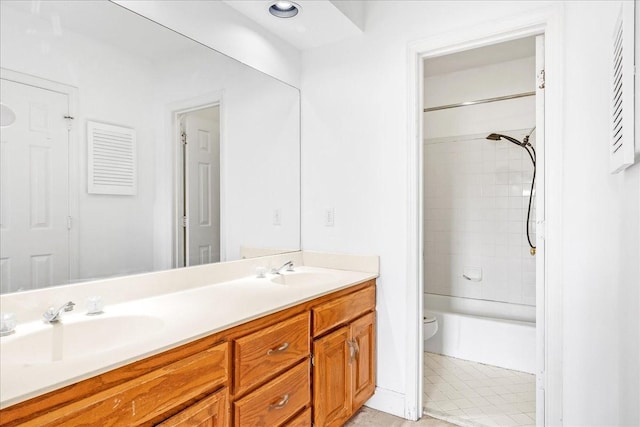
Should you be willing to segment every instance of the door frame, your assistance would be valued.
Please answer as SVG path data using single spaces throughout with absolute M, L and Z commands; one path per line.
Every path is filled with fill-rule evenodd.
M 171 266 L 174 268 L 178 267 L 180 249 L 179 245 L 180 241 L 179 236 L 181 225 L 179 219 L 182 215 L 182 160 L 183 156 L 181 139 L 180 116 L 187 113 L 210 107 L 219 106 L 220 127 L 219 131 L 220 143 L 220 262 L 226 261 L 226 234 L 224 226 L 226 218 L 224 207 L 226 198 L 225 173 L 225 163 L 224 159 L 226 154 L 224 91 L 216 91 L 200 96 L 169 104 L 166 109 L 168 117 L 166 122 L 170 124 L 168 131 L 168 140 L 171 146 L 170 150 L 172 174 L 172 179 L 171 222 L 171 235 L 169 247 L 171 248 Z
M 81 187 L 80 178 L 80 155 L 79 150 L 80 120 L 78 106 L 78 99 L 79 93 L 78 88 L 62 83 L 17 71 L 4 68 L 0 68 L 0 78 L 22 84 L 66 95 L 68 99 L 68 114 L 72 121 L 68 128 L 68 214 L 71 218 L 71 227 L 69 231 L 69 257 L 68 261 L 69 273 L 68 283 L 73 283 L 79 279 L 79 256 L 79 192 Z
M 544 277 L 536 276 L 536 293 L 544 296 L 544 317 L 540 325 L 543 333 L 537 334 L 536 348 L 544 347 L 544 372 L 537 372 L 537 385 L 544 388 L 544 419 L 537 418 L 537 425 L 562 425 L 562 233 L 562 137 L 563 133 L 562 88 L 562 51 L 563 41 L 562 26 L 564 6 L 559 4 L 500 19 L 409 43 L 407 50 L 408 172 L 407 286 L 406 290 L 407 326 L 405 396 L 404 418 L 415 420 L 421 417 L 423 412 L 423 349 L 422 326 L 423 300 L 423 143 L 423 59 L 440 56 L 520 38 L 545 34 L 545 141 L 544 145 L 545 217 L 543 226 L 538 225 L 538 239 L 544 239 L 545 249 L 543 259 L 545 270 Z

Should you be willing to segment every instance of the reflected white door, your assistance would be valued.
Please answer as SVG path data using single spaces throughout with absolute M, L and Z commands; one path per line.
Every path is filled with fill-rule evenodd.
M 185 119 L 187 165 L 186 169 L 187 187 L 186 191 L 187 199 L 186 205 L 187 209 L 187 265 L 197 265 L 220 261 L 220 162 L 219 107 L 215 106 L 186 114 Z
M 0 284 L 2 293 L 20 290 L 36 289 L 69 282 L 69 242 L 68 217 L 69 213 L 68 152 L 69 134 L 65 117 L 70 109 L 68 95 L 0 78 L 0 93 L 3 103 L 15 111 L 16 121 L 9 126 L 0 129 Z

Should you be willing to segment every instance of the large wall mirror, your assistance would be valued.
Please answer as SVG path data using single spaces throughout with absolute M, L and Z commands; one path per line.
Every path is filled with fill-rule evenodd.
M 108 1 L 4 1 L 0 2 L 1 127 L 0 180 L 0 281 L 2 294 L 104 278 L 297 250 L 300 246 L 300 99 L 299 90 Z

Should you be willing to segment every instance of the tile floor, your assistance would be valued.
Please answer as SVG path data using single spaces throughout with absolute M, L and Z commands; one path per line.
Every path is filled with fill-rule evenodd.
M 425 352 L 424 363 L 424 414 L 461 426 L 470 427 L 508 427 L 535 426 L 535 379 L 534 375 Z
M 413 422 L 382 412 L 369 408 L 363 407 L 346 423 L 344 427 L 455 427 L 455 425 L 445 421 L 427 416 L 423 416 L 419 421 Z

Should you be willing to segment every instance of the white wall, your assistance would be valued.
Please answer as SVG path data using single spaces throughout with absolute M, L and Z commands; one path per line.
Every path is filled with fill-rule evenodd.
M 173 0 L 152 1 L 144 0 L 113 0 L 118 4 L 183 34 L 230 57 L 294 86 L 299 87 L 300 79 L 300 52 L 292 46 L 261 27 L 251 20 L 221 1 Z
M 382 257 L 378 293 L 378 386 L 398 397 L 405 391 L 406 303 L 407 255 L 407 121 L 414 119 L 407 116 L 407 42 L 501 19 L 545 5 L 540 2 L 403 2 L 402 7 L 394 7 L 398 2 L 368 2 L 364 36 L 307 52 L 303 56 L 302 94 L 303 110 L 303 245 L 305 249 L 376 253 Z M 564 27 L 565 112 L 566 116 L 564 146 L 565 193 L 564 210 L 564 302 L 564 425 L 587 425 L 638 424 L 638 266 L 630 261 L 639 259 L 638 243 L 621 232 L 624 223 L 633 237 L 638 235 L 638 214 L 639 166 L 614 178 L 607 173 L 608 97 L 608 55 L 615 2 L 568 2 Z M 322 212 L 327 206 L 335 206 L 335 227 L 323 227 Z M 609 222 L 610 209 L 621 215 L 621 222 Z
M 618 10 L 616 2 L 567 2 L 565 28 L 565 77 L 564 206 L 564 318 L 565 327 L 564 340 L 564 416 L 566 425 L 640 425 L 640 378 L 638 374 L 640 355 L 638 348 L 639 327 L 640 249 L 637 237 L 640 219 L 638 200 L 640 196 L 640 164 L 635 165 L 619 175 L 609 175 L 608 156 L 610 97 L 611 37 Z M 640 121 L 636 114 L 636 127 Z
M 530 57 L 427 77 L 424 82 L 424 103 L 426 108 L 533 91 L 535 90 L 535 58 Z M 535 97 L 524 97 L 504 101 L 433 111 L 424 114 L 423 130 L 425 139 L 494 132 L 518 129 L 532 128 L 535 124 Z

